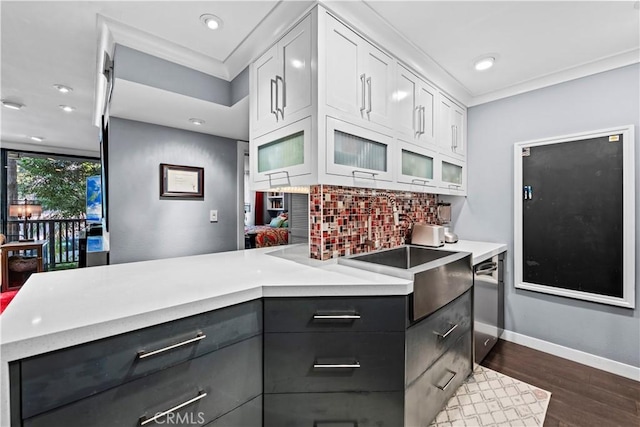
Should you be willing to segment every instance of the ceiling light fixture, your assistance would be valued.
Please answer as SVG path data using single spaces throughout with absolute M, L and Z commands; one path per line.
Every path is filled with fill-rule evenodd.
M 30 139 L 37 142 L 42 142 L 45 138 L 43 137 L 35 136 L 31 136 Z
M 189 120 L 192 124 L 196 126 L 200 126 L 204 124 L 205 122 L 204 120 L 196 118 L 190 118 Z
M 475 61 L 474 66 L 474 68 L 478 71 L 482 71 L 486 70 L 490 68 L 494 65 L 496 58 L 492 56 L 487 56 L 479 59 Z
M 7 100 L 2 100 L 1 102 L 4 107 L 15 110 L 19 110 L 23 108 L 24 106 L 25 105 L 16 102 L 6 101 Z
M 65 105 L 59 105 L 59 109 L 60 108 L 64 111 L 68 113 L 75 111 L 76 108 L 71 106 Z
M 212 30 L 215 30 L 220 29 L 223 27 L 223 23 L 222 19 L 214 15 L 210 14 L 204 14 L 200 16 L 200 21 L 208 28 Z
M 73 88 L 60 84 L 54 84 L 53 86 L 60 92 L 64 94 L 65 94 L 69 93 L 73 91 Z

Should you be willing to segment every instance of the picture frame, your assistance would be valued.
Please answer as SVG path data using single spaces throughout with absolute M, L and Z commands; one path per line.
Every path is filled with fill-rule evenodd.
M 167 164 L 160 163 L 160 197 L 174 199 L 204 199 L 204 168 L 188 166 Z

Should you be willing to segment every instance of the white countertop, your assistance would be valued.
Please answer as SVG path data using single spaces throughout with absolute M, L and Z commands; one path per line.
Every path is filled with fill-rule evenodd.
M 482 242 L 476 241 L 460 240 L 456 243 L 448 244 L 436 249 L 451 251 L 469 252 L 473 255 L 472 260 L 473 266 L 507 250 L 507 245 L 500 243 Z
M 8 414 L 8 362 L 204 312 L 263 297 L 338 296 L 407 295 L 413 291 L 413 284 L 410 280 L 374 273 L 337 264 L 336 260 L 319 261 L 308 258 L 307 245 L 293 245 L 287 247 L 265 248 L 69 270 L 40 273 L 32 275 L 0 317 L 1 402 L 0 413 Z M 506 245 L 476 242 L 462 241 L 439 249 L 472 252 L 474 265 L 506 249 Z M 7 419 L 3 416 L 0 425 Z

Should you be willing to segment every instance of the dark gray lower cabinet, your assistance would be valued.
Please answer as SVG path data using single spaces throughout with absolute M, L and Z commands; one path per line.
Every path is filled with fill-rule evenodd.
M 340 299 L 334 308 L 328 298 L 264 299 L 264 427 L 426 427 L 435 417 L 443 405 L 472 371 L 471 335 L 472 331 L 472 289 L 466 291 L 437 311 L 415 323 L 410 322 L 410 300 L 398 301 L 396 296 L 392 305 L 381 301 L 360 301 L 357 297 Z M 377 315 L 379 319 L 394 319 L 394 328 L 386 328 L 380 321 L 372 321 Z M 403 330 L 394 332 L 398 325 L 404 325 Z M 376 313 L 375 307 L 387 310 Z
M 260 336 L 255 337 L 193 359 L 175 366 L 108 390 L 93 396 L 33 417 L 24 421 L 24 427 L 79 426 L 111 427 L 116 426 L 131 427 L 140 426 L 144 421 L 170 409 L 190 401 L 187 405 L 149 424 L 200 425 L 217 418 L 229 412 L 261 394 L 262 390 L 261 372 L 262 354 L 262 341 Z
M 258 427 L 262 426 L 262 418 L 263 414 L 262 409 L 262 395 L 257 397 L 206 425 L 208 427 Z
M 352 392 L 350 393 L 307 393 L 285 394 L 264 394 L 264 427 L 398 427 L 403 425 L 404 392 Z

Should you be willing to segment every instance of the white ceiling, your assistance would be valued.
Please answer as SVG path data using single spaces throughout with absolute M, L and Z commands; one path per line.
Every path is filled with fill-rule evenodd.
M 279 33 L 313 2 L 309 1 L 140 1 L 136 2 L 58 1 L 0 1 L 1 49 L 0 91 L 2 99 L 19 102 L 27 106 L 21 111 L 0 109 L 0 138 L 3 146 L 81 154 L 98 152 L 98 130 L 93 124 L 97 54 L 102 21 L 107 23 L 116 42 L 228 79 L 242 70 L 271 39 L 270 35 Z M 635 1 L 503 2 L 411 1 L 369 1 L 353 3 L 393 26 L 394 30 L 435 63 L 458 84 L 471 105 L 638 61 L 640 41 L 640 11 Z M 175 95 L 133 86 L 130 92 L 115 93 L 111 114 L 176 127 L 175 118 L 178 113 L 191 117 L 198 116 L 187 109 L 202 108 L 204 113 L 241 119 L 210 122 L 198 131 L 243 139 L 248 137 L 247 101 L 224 111 L 218 106 L 208 106 L 182 99 L 176 100 Z M 494 68 L 482 73 L 472 70 L 472 60 L 486 53 L 496 53 L 498 60 Z M 224 29 L 214 32 L 207 30 L 198 20 L 202 13 L 212 13 L 224 19 Z M 52 87 L 56 82 L 75 88 L 71 94 L 61 95 Z M 139 112 L 141 98 L 153 106 L 153 114 Z M 59 104 L 73 105 L 78 109 L 70 114 L 60 111 Z M 160 108 L 170 99 L 182 108 Z M 32 135 L 46 137 L 41 144 L 28 139 Z

